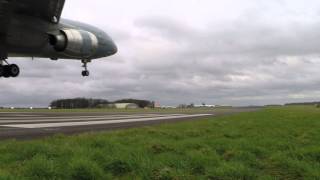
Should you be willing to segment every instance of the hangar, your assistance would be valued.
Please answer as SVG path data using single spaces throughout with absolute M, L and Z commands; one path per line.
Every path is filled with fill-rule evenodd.
M 114 104 L 115 108 L 120 109 L 136 109 L 140 107 L 136 104 L 134 103 L 133 103 L 116 103 Z

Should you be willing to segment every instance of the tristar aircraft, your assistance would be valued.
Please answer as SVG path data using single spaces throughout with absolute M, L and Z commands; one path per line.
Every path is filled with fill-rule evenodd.
M 49 58 L 53 60 L 64 59 L 70 59 L 81 60 L 84 68 L 82 72 L 82 76 L 89 76 L 89 72 L 86 65 L 92 60 L 113 55 L 117 52 L 117 48 L 114 42 L 106 33 L 99 29 L 83 23 L 67 20 L 60 19 L 61 14 L 64 6 L 65 0 L 0 0 L 0 77 L 17 77 L 20 72 L 18 65 L 7 63 L 8 57 L 30 57 Z

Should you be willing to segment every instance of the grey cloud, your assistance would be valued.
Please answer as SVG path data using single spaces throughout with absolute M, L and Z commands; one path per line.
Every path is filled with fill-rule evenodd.
M 181 23 L 173 23 L 171 19 L 157 17 L 153 19 L 139 20 L 137 25 L 142 25 L 142 29 L 153 29 L 154 33 L 153 36 L 159 36 L 167 41 L 171 41 L 174 47 L 179 46 L 180 49 L 173 54 L 162 54 L 149 62 L 139 64 L 140 71 L 148 73 L 144 76 L 152 77 L 157 72 L 162 72 L 164 77 L 169 76 L 164 86 L 168 86 L 171 81 L 177 82 L 177 89 L 184 89 L 184 92 L 189 92 L 189 97 L 194 97 L 192 92 L 197 92 L 205 95 L 201 99 L 219 96 L 218 99 L 227 99 L 233 96 L 239 97 L 243 96 L 258 95 L 263 99 L 263 96 L 274 94 L 274 96 L 284 97 L 292 93 L 296 93 L 301 92 L 307 89 L 316 89 L 319 81 L 315 76 L 315 72 L 310 70 L 315 66 L 319 66 L 319 62 L 311 62 L 307 59 L 317 57 L 320 45 L 316 39 L 320 34 L 313 29 L 319 29 L 316 24 L 303 25 L 305 24 L 290 23 L 284 28 L 271 27 L 263 24 L 252 24 L 252 22 L 246 21 L 231 23 L 227 24 L 222 31 L 218 31 L 212 30 L 213 27 L 203 30 L 192 29 L 187 24 L 184 28 Z M 290 67 L 290 58 L 297 58 L 301 66 L 296 66 Z M 243 78 L 251 78 L 251 80 L 232 80 L 232 76 Z M 193 81 L 193 79 L 198 77 L 203 80 L 201 88 L 193 88 L 193 86 L 199 87 L 200 79 Z M 173 37 L 178 37 L 179 40 L 183 39 L 183 43 L 174 41 Z M 165 27 L 163 22 L 169 22 L 169 26 Z M 161 67 L 157 64 L 161 61 Z M 253 77 L 257 75 L 263 78 Z M 224 84 L 220 86 L 214 84 Z M 282 62 L 285 58 L 286 62 Z
M 218 22 L 211 22 L 211 17 L 206 17 L 207 24 L 201 27 L 186 21 L 182 18 L 166 16 L 145 12 L 140 18 L 132 17 L 127 25 L 121 20 L 113 26 L 109 24 L 100 26 L 114 38 L 119 48 L 119 53 L 115 56 L 95 61 L 89 65 L 92 76 L 88 78 L 80 78 L 81 63 L 77 61 L 60 60 L 56 62 L 45 60 L 25 61 L 25 59 L 11 59 L 15 63 L 20 64 L 22 71 L 21 77 L 17 79 L 0 79 L 1 86 L 0 93 L 0 105 L 13 106 L 45 106 L 52 100 L 58 98 L 83 97 L 104 98 L 112 100 L 123 98 L 139 98 L 156 100 L 162 104 L 175 105 L 181 103 L 199 103 L 243 105 L 263 104 L 315 100 L 320 99 L 320 78 L 319 73 L 320 63 L 319 20 L 309 21 L 298 20 L 302 13 L 281 12 L 278 8 L 278 1 L 272 3 L 260 3 L 254 8 L 243 12 L 235 19 L 229 19 Z M 281 1 L 281 6 L 288 7 L 287 1 Z M 95 24 L 104 24 L 100 22 L 91 22 Z M 279 14 L 283 15 L 277 20 Z

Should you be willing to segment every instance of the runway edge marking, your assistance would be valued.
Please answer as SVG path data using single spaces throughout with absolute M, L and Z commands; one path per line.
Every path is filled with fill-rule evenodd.
M 197 114 L 195 115 L 191 115 L 171 116 L 163 117 L 143 118 L 137 118 L 118 120 L 98 121 L 75 122 L 71 122 L 53 123 L 47 123 L 27 124 L 20 124 L 4 125 L 0 125 L 0 127 L 20 128 L 30 129 L 45 128 L 52 128 L 63 127 L 82 126 L 98 125 L 115 124 L 127 123 L 138 122 L 157 121 L 161 120 L 178 119 L 184 118 L 201 117 L 207 116 L 211 116 L 214 114 Z

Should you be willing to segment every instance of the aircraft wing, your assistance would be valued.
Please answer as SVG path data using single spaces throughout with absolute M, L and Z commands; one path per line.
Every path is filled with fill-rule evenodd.
M 13 0 L 10 2 L 14 3 L 13 9 L 13 13 L 18 14 L 36 17 L 40 18 L 53 23 L 58 23 L 60 19 L 65 2 L 65 0 Z M 3 1 L 8 1 L 6 0 L 0 0 Z
M 1 23 L 0 32 L 0 36 L 6 36 L 2 34 L 5 34 L 7 30 L 7 26 L 6 25 L 8 24 L 9 20 L 9 15 L 10 17 L 9 12 L 10 14 L 9 6 L 9 2 L 4 0 L 0 0 L 0 25 Z
M 10 6 L 9 1 L 5 0 L 0 0 L 0 36 L 0 59 L 4 59 L 7 57 L 6 43 L 7 30 L 8 28 L 7 26 L 10 20 Z

